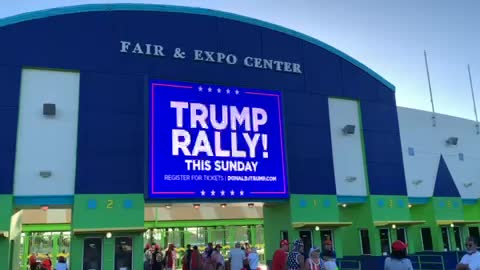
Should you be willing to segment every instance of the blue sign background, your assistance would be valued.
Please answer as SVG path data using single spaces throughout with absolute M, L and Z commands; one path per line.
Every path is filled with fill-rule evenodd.
M 150 169 L 149 194 L 151 198 L 220 199 L 284 198 L 288 197 L 285 152 L 283 136 L 283 120 L 281 92 L 237 88 L 214 85 L 159 81 L 151 81 L 150 89 Z M 268 116 L 267 122 L 259 127 L 258 132 L 250 131 L 245 131 L 244 126 L 237 125 L 238 150 L 245 150 L 248 157 L 215 157 L 215 130 L 210 123 L 210 112 L 207 121 L 208 129 L 190 127 L 190 109 L 183 109 L 183 129 L 189 132 L 191 137 L 191 142 L 188 148 L 191 152 L 201 129 L 206 131 L 214 156 L 209 156 L 201 151 L 198 156 L 185 156 L 181 150 L 177 156 L 172 155 L 172 130 L 177 128 L 176 109 L 170 106 L 170 101 L 202 103 L 209 108 L 211 103 L 216 105 L 216 120 L 221 120 L 221 105 L 236 106 L 239 112 L 243 107 L 260 108 L 265 110 Z M 258 162 L 255 171 L 216 171 L 214 163 L 224 161 Z M 250 157 L 247 144 L 241 133 L 248 133 L 252 138 L 255 133 L 266 134 L 268 138 L 266 146 L 262 141 L 261 134 L 255 149 L 255 157 Z M 188 170 L 185 160 L 199 160 L 211 162 L 211 170 Z M 231 150 L 231 131 L 230 120 L 227 129 L 220 130 L 222 150 Z M 229 177 L 236 176 L 236 181 L 228 181 Z M 265 147 L 269 157 L 264 158 Z

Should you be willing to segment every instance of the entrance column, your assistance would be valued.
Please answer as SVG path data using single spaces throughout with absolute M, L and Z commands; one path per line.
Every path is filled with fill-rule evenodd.
M 292 227 L 291 220 L 290 207 L 288 202 L 285 203 L 272 205 L 264 205 L 263 209 L 264 223 L 264 240 L 265 248 L 264 246 L 265 257 L 267 264 L 270 265 L 274 252 L 279 248 L 282 232 L 286 232 L 288 235 L 289 241 L 296 239 L 298 239 L 298 235 L 292 235 L 295 231 Z
M 0 205 L 3 207 L 0 207 L 0 254 L 2 254 L 4 259 L 0 260 L 0 269 L 10 269 L 10 258 L 13 258 L 12 265 L 18 262 L 15 258 L 11 255 L 12 249 L 10 239 L 10 234 L 11 228 L 10 228 L 13 211 L 13 197 L 10 195 L 0 195 Z

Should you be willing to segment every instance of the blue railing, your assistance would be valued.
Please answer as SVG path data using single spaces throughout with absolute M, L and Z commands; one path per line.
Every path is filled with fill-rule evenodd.
M 411 259 L 413 266 L 415 270 L 445 270 L 445 261 L 443 256 L 441 255 L 412 255 L 408 257 Z
M 337 265 L 339 270 L 362 270 L 361 265 L 362 265 L 360 260 L 344 259 L 337 259 Z

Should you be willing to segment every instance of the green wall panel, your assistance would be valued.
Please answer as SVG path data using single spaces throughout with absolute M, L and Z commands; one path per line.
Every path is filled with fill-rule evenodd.
M 437 220 L 464 220 L 463 205 L 461 198 L 449 197 L 437 197 L 432 198 L 432 202 L 435 214 Z
M 232 219 L 230 220 L 178 220 L 160 221 L 154 222 L 156 221 L 151 221 L 145 222 L 145 228 L 159 228 L 180 227 L 196 227 L 219 226 L 235 226 L 258 225 L 263 225 L 263 219 Z
M 76 235 L 72 235 L 71 237 L 70 256 L 70 269 L 84 269 L 82 268 L 83 250 L 83 237 L 80 237 Z
M 0 237 L 0 269 L 8 269 L 9 267 L 10 251 L 9 244 L 9 240 L 8 238 Z
M 72 227 L 71 224 L 23 224 L 22 227 L 22 231 L 25 232 L 54 232 L 71 231 Z
M 430 228 L 432 236 L 433 247 L 433 251 L 444 251 L 441 229 L 437 222 L 439 220 L 463 220 L 463 210 L 459 207 L 453 207 L 453 203 L 457 198 L 432 198 L 428 203 L 413 206 L 410 210 L 413 219 L 418 220 L 425 220 L 425 224 L 418 225 L 413 227 L 409 238 L 414 240 L 408 243 L 412 244 L 413 241 L 415 251 L 423 251 L 423 247 L 421 235 L 421 228 Z M 461 201 L 458 197 L 459 202 L 461 203 Z M 459 213 L 455 213 L 456 210 Z
M 480 220 L 480 202 L 477 203 L 473 205 L 465 205 L 463 206 L 464 214 L 464 219 L 467 220 Z
M 408 198 L 405 196 L 387 196 L 373 195 L 369 197 L 371 207 L 373 220 L 376 221 L 411 221 L 410 212 L 408 206 Z
M 73 230 L 113 229 L 126 228 L 144 228 L 144 194 L 130 194 L 118 195 L 114 194 L 104 195 L 93 194 L 91 195 L 75 195 L 74 202 L 73 217 L 72 224 Z
M 0 231 L 5 232 L 9 232 L 10 234 L 11 219 L 13 212 L 13 196 L 9 195 L 0 195 Z M 9 263 L 11 254 L 10 253 L 10 242 L 9 238 L 0 237 L 0 269 L 9 269 Z
M 13 196 L 9 195 L 0 195 L 0 231 L 10 231 L 10 227 L 11 217 L 13 213 Z
M 376 228 L 373 226 L 373 222 L 372 215 L 369 202 L 361 204 L 352 204 L 347 206 L 340 209 L 340 220 L 344 222 L 353 222 L 352 226 L 346 227 L 339 229 L 339 236 L 341 236 L 343 251 L 343 256 L 357 256 L 361 254 L 360 233 L 359 235 L 360 229 L 368 229 L 370 234 L 370 241 L 372 252 L 373 254 L 373 248 L 375 244 L 373 240 L 372 234 Z
M 281 235 L 281 231 L 288 231 L 289 241 L 293 241 L 293 240 L 298 238 L 298 234 L 292 227 L 290 211 L 290 207 L 288 203 L 273 205 L 265 205 L 263 209 L 264 221 L 264 228 L 265 250 L 265 257 L 267 261 L 272 259 L 274 251 L 279 248 L 280 239 Z
M 319 247 L 322 245 L 322 241 L 320 232 L 315 230 L 315 223 L 318 223 L 320 230 L 327 229 L 332 230 L 334 235 L 334 243 L 337 255 L 339 258 L 343 257 L 343 246 L 341 229 L 329 227 L 329 225 L 322 226 L 322 223 L 336 223 L 340 222 L 340 213 L 337 198 L 335 195 L 310 195 L 292 194 L 290 200 L 290 206 L 292 223 L 311 223 L 311 227 L 307 228 L 298 229 L 294 231 L 291 240 L 298 238 L 299 231 L 304 230 L 310 230 L 312 233 L 312 245 Z
M 291 217 L 293 223 L 298 222 L 339 222 L 339 212 L 337 204 L 337 200 L 335 195 L 302 195 L 292 194 L 290 199 Z

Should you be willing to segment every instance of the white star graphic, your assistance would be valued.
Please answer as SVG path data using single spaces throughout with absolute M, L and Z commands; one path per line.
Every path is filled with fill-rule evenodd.
M 230 193 L 231 196 L 234 196 L 235 194 L 234 190 L 231 190 Z
M 212 88 L 210 86 L 208 89 L 208 92 L 212 92 Z
M 220 194 L 221 192 L 221 196 L 225 196 L 225 191 L 223 190 L 221 190 Z
M 217 88 L 217 92 L 220 93 L 221 93 L 222 90 L 219 88 Z
M 229 94 L 230 94 L 230 89 L 226 89 L 226 93 Z
M 240 196 L 243 196 L 244 195 L 244 191 L 242 189 L 240 192 Z
M 235 94 L 238 95 L 239 94 L 239 90 L 235 90 Z
M 201 93 L 203 90 L 202 86 L 199 86 L 198 89 Z
M 203 190 L 200 192 L 202 196 L 205 196 L 205 191 Z
M 209 193 L 211 193 L 211 196 L 215 196 L 215 191 L 213 190 Z

